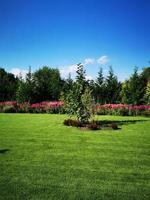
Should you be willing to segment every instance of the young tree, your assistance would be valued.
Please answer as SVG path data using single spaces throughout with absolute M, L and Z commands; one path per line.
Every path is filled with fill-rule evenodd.
M 27 98 L 29 97 L 27 91 L 26 82 L 24 80 L 20 80 L 19 83 L 19 85 L 16 92 L 16 99 L 18 103 L 28 102 L 26 101 L 30 100 Z
M 92 102 L 91 91 L 86 80 L 85 75 L 85 71 L 82 64 L 78 64 L 77 72 L 76 81 L 73 87 L 68 93 L 65 103 L 66 109 L 67 112 L 70 116 L 75 115 L 80 122 L 85 123 L 83 122 L 88 122 L 92 115 Z

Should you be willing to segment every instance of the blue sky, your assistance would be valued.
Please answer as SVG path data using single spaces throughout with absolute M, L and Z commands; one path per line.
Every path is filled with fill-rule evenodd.
M 61 70 L 62 76 L 66 76 L 68 72 L 74 73 L 76 68 L 76 64 L 80 62 L 84 63 L 86 68 L 88 77 L 92 77 L 95 78 L 100 66 L 104 68 L 104 73 L 107 73 L 108 66 L 112 65 L 115 72 L 121 81 L 129 76 L 133 71 L 134 66 L 138 66 L 140 71 L 142 67 L 147 66 L 150 59 L 150 0 L 0 0 L 0 66 L 4 67 L 7 71 L 11 71 L 15 74 L 22 70 L 24 74 L 30 64 L 33 71 L 44 65 L 48 65 L 51 67 L 57 67 Z

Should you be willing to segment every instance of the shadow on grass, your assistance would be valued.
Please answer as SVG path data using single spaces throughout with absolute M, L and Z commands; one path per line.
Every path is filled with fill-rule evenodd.
M 9 149 L 0 149 L 0 154 L 3 154 L 9 151 Z
M 106 126 L 110 124 L 124 125 L 131 124 L 136 124 L 134 123 L 149 121 L 147 120 L 99 120 L 101 121 L 97 120 L 96 123 L 99 125 L 105 126 L 106 124 Z

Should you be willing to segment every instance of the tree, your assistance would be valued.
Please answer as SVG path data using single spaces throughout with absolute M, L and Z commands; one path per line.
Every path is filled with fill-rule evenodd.
M 128 104 L 132 104 L 137 105 L 142 104 L 146 104 L 148 100 L 147 92 L 149 89 L 148 83 L 150 79 L 150 67 L 143 68 L 142 72 L 139 75 L 138 70 L 138 68 L 135 67 L 133 74 L 131 75 L 129 79 L 125 81 L 122 85 L 121 98 L 122 96 L 122 102 Z
M 130 103 L 136 105 L 142 104 L 141 103 L 141 99 L 143 95 L 142 96 L 143 91 L 141 90 L 144 88 L 142 88 L 140 76 L 138 74 L 138 69 L 139 68 L 135 67 L 134 71 L 129 80 L 129 84 L 130 98 Z
M 33 75 L 34 83 L 35 86 L 34 91 L 34 101 L 39 102 L 48 100 L 52 101 L 54 100 L 58 100 L 60 96 L 61 90 L 61 79 L 60 74 L 58 69 L 49 68 L 48 66 L 45 66 L 35 72 Z
M 143 69 L 141 75 L 140 73 L 140 78 L 141 92 L 141 102 L 142 104 L 146 104 L 148 103 L 148 99 L 147 92 L 149 90 L 148 87 L 149 89 L 150 74 L 150 67 L 146 67 L 144 68 Z
M 147 83 L 147 85 L 145 95 L 146 102 L 149 106 L 150 104 L 150 79 Z
M 142 72 L 140 76 L 141 76 L 141 78 L 146 85 L 147 83 L 150 79 L 150 67 L 146 67 L 144 68 L 143 68 Z
M 112 68 L 110 65 L 109 72 L 109 73 L 107 77 L 105 82 L 106 86 L 105 90 L 106 98 L 106 102 L 104 103 L 116 103 L 120 102 L 120 98 L 121 84 L 118 80 L 116 74 L 115 76 Z
M 69 90 L 71 90 L 73 88 L 73 84 L 74 84 L 72 77 L 71 79 L 71 74 L 69 73 L 68 77 L 65 81 L 64 79 L 64 82 L 62 90 L 64 96 L 66 96 Z
M 94 91 L 94 94 L 95 100 L 97 103 L 104 104 L 105 102 L 105 95 L 106 97 L 105 92 L 105 82 L 103 74 L 103 70 L 101 67 L 98 73 L 98 78 L 96 80 L 93 91 Z
M 143 103 L 144 91 L 143 84 L 142 84 L 140 75 L 138 73 L 138 68 L 135 67 L 133 74 L 130 76 L 129 80 L 125 81 L 122 87 L 122 93 L 121 91 L 122 96 L 122 100 L 124 104 L 125 103 L 129 104 L 138 105 Z
M 26 84 L 24 80 L 20 80 L 19 85 L 16 92 L 16 99 L 18 103 L 22 103 L 28 101 L 28 94 L 26 88 Z
M 29 103 L 33 102 L 34 89 L 33 74 L 31 72 L 31 67 L 29 67 L 29 70 L 27 74 L 26 75 L 25 80 L 22 79 L 22 75 L 20 78 L 19 85 L 16 92 L 16 98 L 17 102 L 21 103 L 26 102 L 31 102 Z
M 66 109 L 67 112 L 70 116 L 75 115 L 79 121 L 83 123 L 88 122 L 92 115 L 92 100 L 91 91 L 86 80 L 85 76 L 85 72 L 82 64 L 78 64 L 76 80 L 75 84 L 74 84 L 72 89 L 68 92 L 65 103 Z
M 122 103 L 127 104 L 131 104 L 131 94 L 130 90 L 129 81 L 127 80 L 122 83 L 121 95 L 121 99 Z
M 16 77 L 15 79 L 15 76 L 11 73 L 6 72 L 3 68 L 0 68 L 0 101 L 8 101 L 15 100 L 16 96 L 16 91 L 18 83 L 18 78 Z

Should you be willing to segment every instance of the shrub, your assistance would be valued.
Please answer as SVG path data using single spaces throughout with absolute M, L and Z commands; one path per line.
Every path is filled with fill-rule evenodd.
M 6 113 L 15 113 L 16 111 L 15 107 L 11 105 L 7 105 L 3 107 L 3 112 Z
M 111 115 L 128 116 L 150 116 L 150 106 L 142 105 L 137 106 L 135 105 L 116 104 L 107 104 L 103 105 L 96 105 L 96 113 L 99 114 Z
M 64 125 L 78 127 L 82 127 L 83 125 L 80 121 L 71 119 L 66 119 L 68 120 L 64 120 Z
M 118 129 L 118 125 L 116 123 L 112 123 L 110 126 L 113 130 L 117 130 Z
M 87 123 L 83 123 L 77 120 L 69 119 L 65 120 L 64 121 L 64 125 L 69 126 L 79 127 L 83 127 L 91 130 L 100 130 L 101 128 L 99 124 L 98 124 L 94 121 Z
M 29 113 L 30 111 L 30 104 L 27 102 L 23 102 L 25 103 L 18 104 L 17 107 L 17 112 L 20 113 Z
M 4 105 L 2 104 L 0 104 L 0 113 L 4 112 L 3 111 L 3 109 Z
M 91 130 L 100 130 L 101 129 L 99 125 L 95 123 L 90 123 L 90 125 L 89 123 L 87 127 Z
M 91 92 L 92 94 L 92 92 L 90 88 L 87 83 L 86 78 L 85 72 L 82 64 L 78 64 L 77 70 L 76 73 L 77 73 L 76 80 L 72 88 L 68 92 L 68 94 L 64 97 L 65 107 L 66 112 L 71 118 L 74 114 L 78 120 L 79 121 L 83 123 L 87 123 L 93 115 L 94 114 L 93 109 L 93 104 Z

